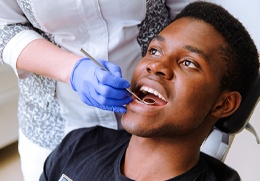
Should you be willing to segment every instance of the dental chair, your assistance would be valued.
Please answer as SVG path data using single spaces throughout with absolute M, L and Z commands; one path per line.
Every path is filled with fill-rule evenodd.
M 258 77 L 256 81 L 252 86 L 248 94 L 236 112 L 226 120 L 219 120 L 216 125 L 214 129 L 201 147 L 201 151 L 204 155 L 206 157 L 206 161 L 211 170 L 214 172 L 218 180 L 223 181 L 239 181 L 240 177 L 238 173 L 233 169 L 222 163 L 225 159 L 234 138 L 236 134 L 240 132 L 244 129 L 246 129 L 252 133 L 255 137 L 258 144 L 260 144 L 259 138 L 255 130 L 249 121 L 254 110 L 259 101 L 260 91 L 260 72 L 258 72 Z

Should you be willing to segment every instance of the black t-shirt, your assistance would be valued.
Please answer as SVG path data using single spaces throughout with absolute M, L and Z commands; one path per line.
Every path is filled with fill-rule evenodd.
M 50 155 L 47 159 L 44 166 L 44 172 L 39 180 L 41 181 L 49 180 L 50 181 L 96 181 L 131 181 L 131 179 L 124 177 L 121 173 L 120 166 L 130 139 L 131 135 L 125 131 L 118 131 L 97 126 L 93 128 L 84 128 L 73 131 L 66 136 L 61 143 Z M 169 181 L 212 181 L 216 180 L 215 176 L 208 168 L 203 158 L 203 154 L 201 157 L 197 165 L 195 166 L 187 172 L 175 178 L 169 179 Z

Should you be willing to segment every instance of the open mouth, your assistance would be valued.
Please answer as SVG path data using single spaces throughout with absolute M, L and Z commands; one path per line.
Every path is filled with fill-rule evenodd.
M 147 105 L 156 106 L 162 106 L 167 104 L 167 101 L 165 97 L 157 91 L 151 88 L 144 86 L 143 85 L 140 89 L 140 90 L 137 94 L 139 98 L 141 98 L 145 103 L 146 101 Z

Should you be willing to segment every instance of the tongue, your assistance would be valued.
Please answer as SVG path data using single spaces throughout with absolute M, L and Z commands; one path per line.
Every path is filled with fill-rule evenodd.
M 162 106 L 166 104 L 166 102 L 153 94 L 148 94 L 144 96 L 143 99 L 145 102 L 149 102 L 150 103 L 155 101 L 155 103 L 150 105 L 155 106 Z

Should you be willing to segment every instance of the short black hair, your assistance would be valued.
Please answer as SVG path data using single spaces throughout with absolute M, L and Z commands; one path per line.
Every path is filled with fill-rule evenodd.
M 226 10 L 219 5 L 212 3 L 201 1 L 196 1 L 188 5 L 177 15 L 173 21 L 182 18 L 189 18 L 203 21 L 213 26 L 224 38 L 229 46 L 221 50 L 220 50 L 222 58 L 225 62 L 226 66 L 226 73 L 223 77 L 221 81 L 221 86 L 222 90 L 227 89 L 233 91 L 238 91 L 242 97 L 245 97 L 251 84 L 256 80 L 258 74 L 259 68 L 258 52 L 256 47 L 248 32 L 243 25 Z

